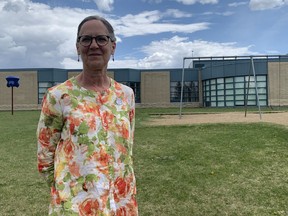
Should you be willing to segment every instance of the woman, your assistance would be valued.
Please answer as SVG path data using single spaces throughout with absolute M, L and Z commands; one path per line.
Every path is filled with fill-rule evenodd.
M 138 211 L 136 199 L 136 184 L 132 163 L 132 151 L 135 117 L 135 108 L 134 95 L 132 89 L 115 81 L 107 76 L 107 67 L 110 57 L 114 55 L 116 47 L 116 40 L 113 28 L 109 22 L 102 17 L 94 16 L 89 16 L 79 24 L 76 45 L 77 51 L 83 62 L 83 71 L 76 77 L 70 79 L 63 83 L 49 89 L 42 102 L 42 110 L 37 130 L 38 146 L 38 170 L 46 179 L 51 189 L 51 202 L 49 208 L 49 215 L 106 215 L 133 216 L 138 215 Z

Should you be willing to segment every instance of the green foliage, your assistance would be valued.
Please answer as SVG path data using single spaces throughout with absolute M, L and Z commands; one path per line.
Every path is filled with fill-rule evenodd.
M 208 216 L 229 215 L 238 216 L 251 215 L 255 216 L 288 215 L 288 179 L 287 175 L 288 137 L 287 128 L 281 126 L 263 123 L 243 124 L 207 124 L 188 126 L 169 126 L 154 127 L 146 126 L 145 122 L 149 121 L 150 114 L 160 113 L 177 113 L 177 109 L 136 109 L 136 127 L 134 151 L 134 162 L 137 181 L 139 212 L 141 216 L 184 216 L 199 215 Z M 38 174 L 36 159 L 36 129 L 40 111 L 16 111 L 12 116 L 10 112 L 0 112 L 0 127 L 1 131 L 0 142 L 0 215 L 23 215 L 47 215 L 49 199 L 49 189 L 46 183 Z

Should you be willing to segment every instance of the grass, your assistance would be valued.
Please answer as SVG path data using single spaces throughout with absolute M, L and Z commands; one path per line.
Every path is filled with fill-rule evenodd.
M 264 123 L 242 124 L 206 124 L 190 126 L 172 126 L 150 127 L 142 123 L 149 121 L 149 113 L 170 113 L 177 112 L 177 109 L 137 109 L 134 155 L 137 183 L 139 210 L 140 216 L 189 216 L 193 215 L 198 216 L 226 215 L 237 216 L 253 216 L 288 215 L 288 168 L 287 164 L 288 152 L 288 137 L 287 128 L 281 126 Z M 0 206 L 0 215 L 47 215 L 47 211 L 49 199 L 49 191 L 48 187 L 38 174 L 36 162 L 36 142 L 35 133 L 39 115 L 39 111 L 16 111 L 13 116 L 8 112 L 0 112 Z
M 288 170 L 286 165 L 287 157 L 287 130 L 281 127 L 264 124 L 218 124 L 212 125 L 165 127 L 141 128 L 136 132 L 136 147 L 134 152 L 136 160 L 136 172 L 139 186 L 140 215 L 243 215 L 273 215 L 287 211 L 288 194 L 287 177 Z
M 36 155 L 36 126 L 39 116 L 39 112 L 25 111 L 27 112 L 14 112 L 13 117 L 10 112 L 0 112 L 0 127 L 1 129 L 0 144 L 0 215 L 38 215 L 40 216 L 47 215 L 47 207 L 49 190 L 45 183 L 39 176 L 37 172 Z

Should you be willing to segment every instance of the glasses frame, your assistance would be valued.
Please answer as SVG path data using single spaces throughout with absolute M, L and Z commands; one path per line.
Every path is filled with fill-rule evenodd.
M 109 42 L 109 40 L 112 41 L 110 36 L 106 35 L 90 36 L 92 35 L 80 35 L 82 36 L 78 36 L 77 41 L 78 42 L 83 46 L 85 47 L 89 47 L 92 43 L 95 38 L 95 40 L 96 42 L 99 47 L 101 47 L 106 46 Z M 91 40 L 89 44 L 90 45 L 83 45 L 81 42 L 81 38 L 83 38 L 84 37 L 89 37 Z M 108 38 L 107 43 L 103 44 L 99 44 L 98 40 L 100 37 L 104 37 Z

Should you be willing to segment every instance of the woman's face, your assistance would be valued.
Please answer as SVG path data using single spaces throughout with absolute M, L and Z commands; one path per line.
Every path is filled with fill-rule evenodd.
M 76 46 L 78 54 L 80 55 L 83 62 L 83 66 L 88 69 L 90 68 L 93 70 L 97 69 L 99 70 L 106 69 L 107 67 L 108 62 L 111 56 L 114 52 L 116 47 L 116 42 L 111 42 L 110 38 L 107 44 L 103 46 L 99 46 L 96 42 L 95 38 L 93 38 L 92 43 L 88 46 L 84 46 L 79 42 L 76 43 Z M 107 29 L 103 23 L 101 21 L 97 20 L 91 20 L 86 22 L 82 25 L 82 26 L 79 33 L 79 36 L 83 36 L 83 35 L 95 37 L 101 35 L 109 35 L 109 33 Z

